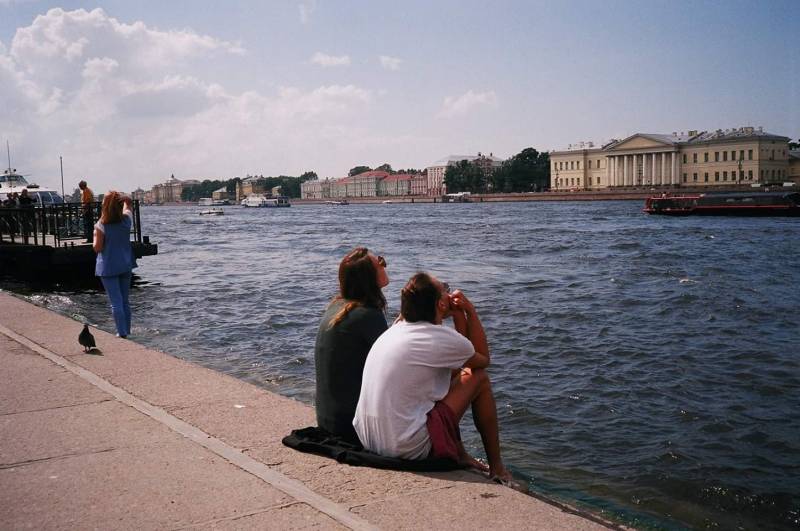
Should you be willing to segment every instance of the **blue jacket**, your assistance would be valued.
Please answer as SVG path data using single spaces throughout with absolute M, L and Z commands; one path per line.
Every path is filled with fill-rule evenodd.
M 127 213 L 119 223 L 105 224 L 99 222 L 94 226 L 104 234 L 104 242 L 102 251 L 96 255 L 95 276 L 114 276 L 131 272 L 136 265 L 130 240 L 130 233 L 132 225 L 132 217 Z

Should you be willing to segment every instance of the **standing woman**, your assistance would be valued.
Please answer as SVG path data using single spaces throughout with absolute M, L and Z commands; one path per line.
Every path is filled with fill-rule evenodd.
M 95 224 L 94 231 L 93 249 L 97 253 L 95 273 L 101 280 L 110 301 L 118 336 L 125 338 L 130 334 L 131 312 L 128 298 L 131 281 L 132 270 L 136 265 L 130 240 L 130 233 L 132 225 L 131 199 L 111 190 L 103 199 L 100 220 Z
M 340 263 L 338 272 L 340 292 L 330 303 L 322 318 L 315 345 L 316 389 L 316 413 L 318 426 L 331 433 L 354 443 L 359 441 L 352 424 L 360 393 L 363 369 L 373 342 L 388 328 L 385 316 L 386 302 L 381 289 L 389 284 L 385 259 L 369 252 L 367 248 L 359 247 L 347 254 Z

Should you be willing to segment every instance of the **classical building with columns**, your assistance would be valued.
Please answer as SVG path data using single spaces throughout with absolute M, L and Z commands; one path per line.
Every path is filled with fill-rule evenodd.
M 788 138 L 764 132 L 762 128 L 744 127 L 738 129 L 666 134 L 637 133 L 623 140 L 614 140 L 598 148 L 590 143 L 582 143 L 564 151 L 550 152 L 552 190 L 591 190 L 611 188 L 702 186 L 722 186 L 734 184 L 781 183 L 788 178 L 789 159 Z

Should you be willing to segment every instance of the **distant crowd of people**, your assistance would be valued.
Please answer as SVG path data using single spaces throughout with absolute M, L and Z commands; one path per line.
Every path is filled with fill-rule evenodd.
M 401 290 L 401 312 L 391 326 L 387 325 L 385 299 L 381 289 L 389 284 L 386 259 L 360 246 L 347 254 L 340 263 L 338 271 L 339 293 L 328 306 L 321 320 L 315 344 L 316 390 L 315 406 L 318 425 L 324 431 L 382 456 L 413 460 L 430 458 L 449 459 L 457 464 L 487 472 L 494 480 L 504 484 L 512 484 L 513 480 L 501 457 L 496 406 L 488 374 L 490 355 L 487 339 L 475 306 L 461 290 L 451 291 L 448 284 L 425 272 L 414 274 Z M 459 422 L 470 407 L 486 453 L 488 466 L 470 456 L 462 443 Z M 446 319 L 452 319 L 453 328 L 442 326 Z

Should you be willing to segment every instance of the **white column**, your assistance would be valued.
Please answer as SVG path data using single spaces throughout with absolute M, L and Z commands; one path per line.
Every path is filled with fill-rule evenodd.
M 627 186 L 628 182 L 628 157 L 627 155 L 623 155 L 623 176 L 622 174 L 623 180 L 623 185 Z
M 673 185 L 679 183 L 678 166 L 677 164 L 678 160 L 677 156 L 678 156 L 677 152 L 671 152 L 672 160 L 671 182 Z
M 610 185 L 610 169 L 609 162 L 608 158 L 605 159 L 606 165 L 606 184 L 607 186 Z
M 652 159 L 652 167 L 651 180 L 651 184 L 654 185 L 656 184 L 656 161 L 657 157 L 656 153 L 652 153 L 651 155 Z
M 616 155 L 611 157 L 612 173 L 612 181 L 614 186 L 618 186 L 618 168 L 617 159 Z
M 661 156 L 660 181 L 661 186 L 666 184 L 666 153 L 662 151 Z

